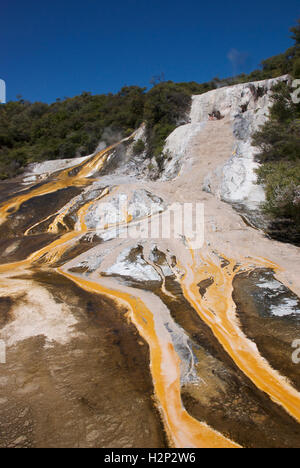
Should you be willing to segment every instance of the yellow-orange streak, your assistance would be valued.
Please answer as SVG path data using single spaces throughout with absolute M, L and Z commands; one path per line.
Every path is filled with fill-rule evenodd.
M 58 239 L 43 248 L 32 254 L 26 259 L 22 261 L 9 264 L 0 265 L 0 273 L 6 271 L 23 266 L 23 267 L 27 266 L 43 258 L 49 266 L 59 260 L 65 251 L 69 248 L 71 241 L 80 236 L 88 231 L 85 221 L 85 217 L 91 205 L 100 199 L 104 197 L 109 193 L 109 189 L 107 188 L 102 191 L 99 197 L 90 201 L 78 210 L 78 218 L 75 226 L 75 230 L 64 234 Z
M 223 436 L 205 424 L 198 421 L 191 417 L 183 407 L 181 399 L 180 384 L 180 361 L 171 343 L 163 343 L 159 338 L 155 330 L 155 325 L 151 311 L 147 308 L 140 298 L 135 297 L 127 293 L 108 288 L 100 284 L 74 275 L 61 269 L 57 269 L 60 273 L 74 282 L 83 289 L 87 291 L 108 296 L 118 300 L 118 302 L 129 308 L 129 316 L 141 335 L 149 345 L 150 351 L 150 363 L 154 386 L 155 394 L 160 406 L 168 434 L 176 447 L 217 448 L 239 448 L 238 445 Z M 167 372 L 163 370 L 167 368 Z
M 241 331 L 236 319 L 235 306 L 232 297 L 232 282 L 236 273 L 233 272 L 234 262 L 230 260 L 230 265 L 223 269 L 207 259 L 206 265 L 200 268 L 194 261 L 193 270 L 187 271 L 182 283 L 185 296 L 198 312 L 202 319 L 210 326 L 216 337 L 241 370 L 254 382 L 256 386 L 268 394 L 277 403 L 281 405 L 300 422 L 300 396 L 260 355 L 256 347 Z M 191 417 L 183 408 L 180 391 L 180 372 L 179 359 L 171 343 L 163 343 L 156 332 L 152 313 L 140 299 L 129 294 L 107 288 L 97 283 L 89 281 L 59 270 L 64 275 L 86 290 L 115 298 L 128 307 L 130 318 L 149 345 L 152 371 L 155 393 L 161 409 L 169 436 L 177 447 L 217 447 L 235 448 L 237 445 L 209 427 Z M 0 207 L 0 222 L 6 219 L 12 210 L 16 211 L 24 202 L 34 197 L 50 193 L 69 186 L 84 185 L 91 183 L 91 179 L 86 179 L 102 167 L 114 146 L 98 153 L 83 164 L 64 170 L 58 175 L 58 179 L 14 198 L 8 203 Z M 0 272 L 14 269 L 20 266 L 27 266 L 44 257 L 49 265 L 60 258 L 75 238 L 88 231 L 85 221 L 85 217 L 90 206 L 96 200 L 92 200 L 78 211 L 78 219 L 74 231 L 65 234 L 59 239 L 20 262 L 0 266 Z M 209 276 L 214 277 L 215 283 L 209 289 L 205 298 L 201 298 L 197 284 Z M 173 372 L 163 372 L 167 365 Z M 131 220 L 125 212 L 127 225 Z M 77 174 L 72 176 L 70 172 L 78 169 Z
M 285 408 L 287 412 L 300 422 L 300 395 L 285 378 L 272 368 L 268 362 L 261 356 L 255 344 L 243 334 L 236 315 L 236 307 L 232 297 L 233 287 L 233 279 L 238 271 L 234 272 L 235 261 L 227 259 L 230 263 L 227 267 L 223 268 L 206 258 L 201 261 L 202 265 L 197 265 L 195 258 L 191 269 L 186 269 L 186 274 L 181 280 L 184 296 L 198 313 L 199 315 L 211 329 L 218 340 L 237 365 L 250 380 L 261 390 L 270 396 L 273 401 Z M 208 288 L 203 299 L 200 295 L 198 283 L 210 277 L 214 278 L 214 284 Z M 265 261 L 265 267 L 270 267 L 270 263 Z M 263 260 L 258 260 L 259 264 L 263 265 Z
M 36 223 L 30 227 L 24 232 L 24 236 L 29 236 L 30 232 L 31 231 L 36 227 L 43 223 L 44 222 L 48 221 L 48 220 L 56 215 L 59 215 L 60 213 L 60 211 L 57 211 L 57 212 L 48 216 L 40 221 Z
M 91 183 L 91 181 L 86 179 L 81 179 L 74 177 L 67 180 L 61 180 L 61 179 L 48 183 L 29 192 L 16 197 L 12 198 L 10 202 L 0 207 L 0 223 L 3 223 L 11 213 L 15 213 L 20 207 L 24 203 L 32 198 L 41 196 L 58 191 L 58 190 L 66 188 L 70 186 L 83 186 Z
M 97 201 L 98 201 L 104 197 L 109 194 L 109 189 L 105 188 L 102 192 L 97 198 L 92 200 L 84 205 L 78 212 L 78 219 L 76 224 L 75 229 L 82 232 L 87 232 L 88 230 L 85 220 L 85 218 L 90 207 Z
M 49 265 L 59 260 L 63 254 L 69 247 L 71 241 L 80 236 L 88 231 L 85 221 L 85 217 L 91 205 L 108 194 L 110 190 L 104 189 L 99 197 L 92 200 L 79 209 L 78 214 L 78 218 L 75 226 L 75 230 L 67 233 L 62 236 L 57 240 L 52 243 L 39 251 L 33 254 L 28 258 L 29 262 L 34 262 L 40 259 L 45 255 L 45 259 Z
M 165 423 L 167 432 L 176 447 L 227 448 L 237 448 L 240 447 L 203 423 L 197 421 L 186 412 L 182 405 L 180 388 L 180 361 L 171 343 L 162 343 L 156 334 L 154 320 L 151 312 L 140 299 L 125 293 L 112 290 L 100 285 L 75 276 L 58 269 L 60 273 L 77 283 L 83 289 L 101 294 L 105 294 L 118 300 L 128 307 L 130 318 L 149 345 L 151 358 L 151 370 L 153 377 L 155 394 L 160 406 Z M 76 237 L 88 231 L 85 219 L 88 209 L 97 200 L 92 200 L 84 205 L 78 212 L 78 218 L 74 231 L 65 234 L 49 245 L 32 254 L 24 261 L 0 266 L 0 272 L 28 266 L 44 257 L 48 265 L 59 259 L 68 247 L 70 242 Z M 109 192 L 106 188 L 97 199 L 104 197 Z M 168 372 L 164 372 L 163 367 L 168 368 Z
M 118 144 L 115 144 L 98 153 L 90 158 L 85 162 L 64 170 L 58 174 L 57 179 L 50 182 L 25 193 L 19 195 L 13 198 L 7 203 L 0 206 L 0 224 L 4 222 L 10 214 L 16 212 L 20 207 L 24 203 L 32 198 L 48 194 L 72 186 L 82 186 L 89 185 L 92 181 L 92 179 L 88 179 L 92 174 L 102 169 L 110 153 Z M 78 168 L 78 172 L 76 175 L 70 176 L 71 171 L 75 171 Z
M 58 233 L 59 231 L 59 224 L 64 227 L 68 230 L 68 229 L 64 221 L 65 216 L 66 216 L 70 209 L 71 208 L 73 207 L 76 201 L 75 199 L 73 202 L 68 204 L 66 208 L 62 211 L 58 213 L 54 220 L 50 225 L 48 228 L 47 232 L 50 233 Z

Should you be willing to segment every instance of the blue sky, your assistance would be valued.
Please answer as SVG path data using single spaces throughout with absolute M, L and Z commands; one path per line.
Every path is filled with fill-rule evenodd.
M 6 81 L 8 101 L 21 94 L 26 100 L 52 102 L 58 97 L 73 96 L 84 91 L 95 93 L 117 92 L 124 85 L 148 86 L 152 76 L 164 73 L 167 80 L 206 82 L 216 76 L 225 77 L 238 72 L 248 72 L 257 67 L 262 60 L 285 50 L 292 45 L 289 29 L 300 16 L 300 0 L 273 1 L 253 0 L 246 2 L 233 1 L 167 0 L 113 0 L 105 2 L 98 0 L 51 0 L 1 0 L 0 55 L 0 77 Z

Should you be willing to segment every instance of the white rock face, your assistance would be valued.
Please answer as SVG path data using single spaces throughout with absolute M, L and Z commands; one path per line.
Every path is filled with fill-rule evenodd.
M 229 116 L 232 122 L 234 135 L 236 142 L 234 154 L 218 174 L 218 187 L 209 186 L 212 192 L 219 192 L 222 199 L 229 202 L 237 202 L 245 204 L 248 208 L 255 209 L 265 198 L 263 187 L 256 184 L 257 177 L 254 171 L 258 166 L 254 159 L 257 150 L 251 144 L 251 137 L 268 118 L 271 101 L 272 88 L 279 80 L 288 81 L 289 77 L 285 76 L 280 78 L 222 88 L 207 93 L 201 96 L 194 96 L 191 112 L 191 118 L 192 122 L 208 120 L 209 114 L 219 111 L 223 117 Z M 205 183 L 205 189 L 209 184 L 211 174 L 209 174 Z
M 108 199 L 100 200 L 92 205 L 86 216 L 86 223 L 89 229 L 95 229 L 100 232 L 105 228 L 109 226 L 119 226 L 123 224 L 126 225 L 128 221 L 134 221 L 142 218 L 146 218 L 150 216 L 164 211 L 167 207 L 163 200 L 147 190 L 139 189 L 130 194 L 120 192 L 119 194 Z
M 223 117 L 229 115 L 234 119 L 241 113 L 251 111 L 256 113 L 255 121 L 259 124 L 264 123 L 264 114 L 268 109 L 270 102 L 271 88 L 279 81 L 289 81 L 290 77 L 286 75 L 278 78 L 230 86 L 210 91 L 204 94 L 193 96 L 192 101 L 192 106 L 190 115 L 191 123 L 197 123 L 209 120 L 209 114 L 215 111 L 219 111 Z
M 61 170 L 67 169 L 82 163 L 93 155 L 89 155 L 84 157 L 79 158 L 67 159 L 53 160 L 47 161 L 40 163 L 34 163 L 29 165 L 24 179 L 23 181 L 24 185 L 33 183 L 37 181 L 40 177 L 45 178 L 58 171 Z
M 190 123 L 179 127 L 167 138 L 164 150 L 166 154 L 166 161 L 162 170 L 158 166 L 155 158 L 149 159 L 145 151 L 138 155 L 134 153 L 134 144 L 139 140 L 146 142 L 146 128 L 144 123 L 132 136 L 132 141 L 127 145 L 120 146 L 118 150 L 112 153 L 106 164 L 106 171 L 102 176 L 103 184 L 105 177 L 115 178 L 114 183 L 121 178 L 142 180 L 154 180 L 158 177 L 163 181 L 172 180 L 186 170 L 197 169 L 192 158 L 201 158 L 201 147 L 197 150 L 199 154 L 192 154 L 197 143 L 197 136 L 206 131 L 209 124 L 209 115 L 217 112 L 231 123 L 233 135 L 233 154 L 224 155 L 224 159 L 211 167 L 209 160 L 203 162 L 201 169 L 201 182 L 204 190 L 212 193 L 223 200 L 232 203 L 240 203 L 251 209 L 257 208 L 265 199 L 265 194 L 262 186 L 257 185 L 255 154 L 257 150 L 251 144 L 252 135 L 268 118 L 273 85 L 280 81 L 290 81 L 291 77 L 287 75 L 279 78 L 243 84 L 220 88 L 192 98 L 192 104 L 189 117 Z M 84 161 L 87 157 L 77 159 L 54 161 L 31 165 L 24 180 L 24 184 L 30 184 L 60 169 L 64 169 Z M 111 219 L 116 210 L 116 203 L 112 201 L 112 210 L 107 210 L 107 224 L 113 224 L 123 219 L 124 214 L 120 213 L 116 220 Z M 213 144 L 215 139 L 211 132 L 206 139 L 212 142 L 210 157 L 212 161 L 216 161 Z M 149 215 L 149 209 L 142 209 L 145 215 Z M 145 200 L 140 200 L 139 205 L 145 204 Z M 103 216 L 99 213 L 94 213 L 98 218 Z M 88 222 L 88 228 L 95 224 Z M 133 214 L 128 210 L 128 214 Z
M 7 346 L 12 346 L 20 342 L 29 338 L 41 335 L 45 336 L 46 340 L 45 347 L 50 347 L 56 342 L 62 344 L 66 344 L 79 335 L 74 326 L 78 323 L 71 311 L 65 304 L 58 304 L 55 299 L 46 289 L 41 287 L 34 283 L 30 284 L 28 289 L 22 289 L 24 286 L 22 282 L 16 280 L 14 287 L 23 294 L 24 301 L 14 308 L 14 320 L 3 328 L 1 332 L 1 337 L 7 344 Z
M 171 338 L 171 341 L 180 359 L 180 375 L 182 384 L 189 383 L 201 383 L 196 371 L 197 357 L 194 355 L 192 343 L 189 337 L 185 332 L 173 319 L 168 308 L 155 295 L 151 293 L 151 303 L 155 311 L 154 316 L 153 314 L 156 330 L 163 334 L 166 340 Z M 148 263 L 144 256 L 143 248 L 137 245 L 123 250 L 114 263 L 108 268 L 103 270 L 104 274 L 115 276 L 142 284 L 149 282 L 161 283 L 162 279 L 154 267 Z M 151 258 L 154 262 L 158 257 L 158 252 L 154 247 L 151 252 Z
M 128 248 L 121 253 L 118 258 L 116 262 L 111 267 L 103 271 L 108 275 L 116 275 L 125 277 L 129 277 L 129 278 L 139 282 L 150 281 L 154 281 L 161 282 L 161 278 L 154 268 L 145 261 L 142 256 L 140 252 L 135 252 L 134 257 L 134 262 L 131 258 L 132 253 L 134 249 Z
M 205 125 L 204 121 L 199 123 L 194 123 L 181 126 L 175 129 L 173 133 L 167 138 L 164 150 L 165 153 L 169 153 L 171 157 L 172 156 L 165 166 L 163 175 L 161 180 L 169 180 L 177 176 L 189 149 L 191 143 L 194 137 L 202 130 Z
M 135 143 L 139 140 L 146 142 L 146 128 L 144 123 L 131 136 L 123 139 L 122 142 L 127 142 L 132 139 L 131 143 L 127 147 L 123 146 L 121 153 L 112 152 L 107 159 L 106 166 L 108 166 L 111 161 L 116 159 L 116 167 L 114 167 L 108 172 L 120 175 L 128 175 L 136 176 L 139 172 L 139 170 L 144 162 L 146 156 L 145 152 L 140 155 L 134 155 L 133 148 Z M 100 151 L 104 150 L 107 146 L 104 141 L 100 141 L 97 147 L 93 153 L 87 156 L 69 159 L 64 159 L 52 160 L 39 163 L 33 163 L 28 166 L 23 181 L 24 185 L 31 184 L 40 180 L 42 180 L 59 171 L 71 168 L 84 162 Z M 90 175 L 94 175 L 92 171 Z
M 255 171 L 259 166 L 254 160 L 256 150 L 251 146 L 250 142 L 238 142 L 236 147 L 235 154 L 224 166 L 219 173 L 220 194 L 222 199 L 229 202 L 241 203 L 247 205 L 247 208 L 254 209 L 265 201 L 265 194 L 263 186 L 256 184 L 257 178 Z M 209 173 L 207 180 L 209 180 L 210 176 Z
M 273 278 L 267 277 L 262 279 L 256 284 L 263 292 L 263 300 L 266 298 L 273 300 L 273 303 L 268 307 L 266 306 L 267 311 L 272 315 L 280 317 L 291 315 L 295 315 L 295 316 L 300 314 L 300 304 L 299 299 L 295 296 L 287 295 L 289 291 L 282 283 Z
M 223 118 L 230 119 L 233 128 L 234 142 L 234 153 L 227 162 L 212 173 L 209 170 L 204 182 L 204 190 L 214 193 L 222 199 L 229 202 L 241 203 L 252 209 L 257 207 L 265 198 L 263 187 L 256 184 L 256 176 L 255 171 L 257 164 L 254 160 L 256 149 L 251 144 L 252 135 L 268 118 L 271 102 L 272 87 L 279 81 L 291 81 L 288 75 L 279 78 L 237 85 L 217 89 L 201 95 L 193 96 L 190 117 L 191 123 L 178 128 L 168 137 L 165 148 L 172 154 L 173 160 L 166 167 L 165 177 L 170 178 L 174 172 L 174 166 L 182 164 L 187 153 L 190 149 L 190 142 L 209 120 L 209 115 L 215 112 L 219 112 Z

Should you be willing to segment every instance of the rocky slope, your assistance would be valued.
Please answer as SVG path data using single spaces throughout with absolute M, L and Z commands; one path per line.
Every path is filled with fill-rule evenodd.
M 20 183 L 1 190 L 0 338 L 7 344 L 7 364 L 0 366 L 0 429 L 2 446 L 161 447 L 168 445 L 179 447 L 300 447 L 300 403 L 298 367 L 291 364 L 292 344 L 300 335 L 299 309 L 300 275 L 299 248 L 268 240 L 263 233 L 246 224 L 228 202 L 239 203 L 251 210 L 263 200 L 263 192 L 255 183 L 251 134 L 267 117 L 273 81 L 269 80 L 221 89 L 193 98 L 189 124 L 177 128 L 167 140 L 165 150 L 168 156 L 161 170 L 143 154 L 134 156 L 134 141 L 146 138 L 143 126 L 132 137 L 83 159 L 34 166 Z M 182 208 L 193 206 L 199 215 L 198 223 L 181 230 Z
M 279 81 L 291 82 L 291 78 L 287 75 L 279 78 L 227 87 L 212 91 L 205 94 L 193 97 L 192 106 L 190 114 L 190 124 L 177 128 L 173 134 L 168 138 L 166 148 L 175 156 L 175 160 L 181 159 L 183 164 L 187 163 L 187 154 L 190 142 L 202 129 L 212 116 L 219 119 L 226 118 L 231 122 L 234 139 L 232 155 L 222 164 L 213 171 L 208 171 L 204 181 L 204 190 L 217 196 L 222 200 L 232 203 L 239 203 L 250 209 L 256 208 L 265 200 L 264 189 L 256 183 L 255 169 L 257 165 L 254 161 L 256 150 L 251 144 L 252 134 L 267 121 L 271 101 L 272 87 Z M 166 171 L 169 175 L 173 162 L 167 165 Z M 214 158 L 213 152 L 210 159 Z

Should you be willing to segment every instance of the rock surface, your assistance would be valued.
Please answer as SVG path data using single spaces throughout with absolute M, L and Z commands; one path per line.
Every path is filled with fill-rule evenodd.
M 0 447 L 166 447 L 300 447 L 300 407 L 299 380 L 291 360 L 291 344 L 299 332 L 300 263 L 298 247 L 273 242 L 247 223 L 227 202 L 256 206 L 262 198 L 254 181 L 254 167 L 251 134 L 267 117 L 272 81 L 220 89 L 194 98 L 190 116 L 192 123 L 178 127 L 167 139 L 165 164 L 161 172 L 149 167 L 147 154 L 134 154 L 135 141 L 146 138 L 144 125 L 128 139 L 79 161 L 63 161 L 58 171 L 53 162 L 33 167 L 21 185 L 0 185 L 0 337 L 7 345 L 7 363 L 0 367 Z M 199 205 L 203 216 L 194 230 L 204 241 L 195 248 L 189 228 L 179 234 L 178 221 L 184 211 L 177 210 L 175 217 L 169 216 L 172 208 Z M 167 230 L 156 229 L 167 220 Z M 224 118 L 210 121 L 209 114 Z
M 173 159 L 166 167 L 164 176 L 171 179 L 175 173 L 174 166 L 184 165 L 188 146 L 191 140 L 195 135 L 203 130 L 205 123 L 209 121 L 209 116 L 218 112 L 220 117 L 229 119 L 233 128 L 234 142 L 231 154 L 225 163 L 217 167 L 214 172 L 209 172 L 204 179 L 203 189 L 216 195 L 225 201 L 233 203 L 241 203 L 251 209 L 257 208 L 265 199 L 264 191 L 262 187 L 256 184 L 256 176 L 255 171 L 257 164 L 254 160 L 256 150 L 251 144 L 251 138 L 254 132 L 267 121 L 271 100 L 272 88 L 279 80 L 289 82 L 290 76 L 284 76 L 280 78 L 220 88 L 201 95 L 193 96 L 190 118 L 191 123 L 178 128 L 168 137 L 165 149 L 171 152 Z

